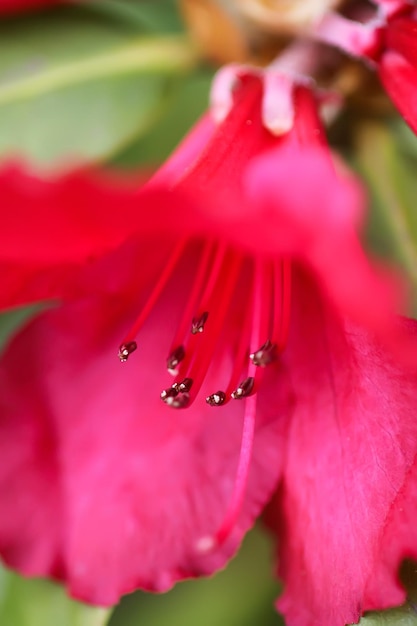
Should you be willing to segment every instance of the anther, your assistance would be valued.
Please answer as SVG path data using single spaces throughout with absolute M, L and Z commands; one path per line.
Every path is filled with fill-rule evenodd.
M 220 406 L 225 403 L 226 398 L 226 394 L 222 391 L 217 391 L 217 392 L 210 395 L 206 397 L 206 402 L 211 406 Z
M 253 389 L 254 385 L 254 377 L 249 377 L 239 384 L 238 388 L 232 392 L 231 397 L 234 399 L 242 399 L 248 397 L 251 393 Z
M 191 378 L 185 378 L 181 383 L 177 384 L 179 394 L 180 393 L 187 393 L 190 391 L 193 384 L 193 379 Z
M 180 363 L 185 357 L 185 351 L 184 346 L 180 345 L 170 354 L 167 360 L 167 369 L 170 374 L 175 375 L 177 374 L 177 368 Z
M 204 331 L 204 327 L 206 322 L 208 318 L 209 313 L 208 312 L 204 312 L 198 317 L 194 317 L 192 321 L 192 323 L 191 330 L 192 334 L 202 333 Z
M 120 345 L 118 355 L 118 357 L 122 363 L 127 361 L 130 354 L 134 352 L 137 348 L 137 344 L 134 340 L 130 342 Z
M 277 346 L 268 339 L 261 347 L 250 355 L 251 362 L 255 365 L 264 367 L 268 365 L 272 362 L 277 358 Z
M 168 403 L 168 399 L 172 399 L 179 395 L 178 383 L 174 383 L 172 386 L 163 390 L 160 395 L 161 399 L 165 402 Z
M 173 387 L 166 389 L 162 391 L 160 396 L 164 403 L 169 406 L 173 408 L 184 408 L 188 406 L 190 398 L 188 392 L 179 392 L 178 389 Z
M 166 403 L 167 404 L 171 407 L 173 408 L 180 409 L 185 408 L 189 405 L 190 397 L 188 393 L 183 393 L 179 394 L 174 398 L 169 399 Z

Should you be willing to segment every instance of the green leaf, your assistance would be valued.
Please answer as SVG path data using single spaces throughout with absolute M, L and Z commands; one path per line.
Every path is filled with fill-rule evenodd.
M 27 580 L 0 568 L 0 624 L 7 626 L 105 626 L 110 616 L 110 610 L 91 607 L 69 599 L 62 588 L 55 584 L 39 580 Z
M 209 578 L 186 581 L 177 585 L 167 593 L 160 595 L 138 592 L 125 597 L 113 613 L 108 626 L 216 626 L 220 625 L 235 626 L 283 626 L 283 620 L 275 611 L 274 602 L 278 595 L 279 587 L 274 573 L 273 548 L 264 530 L 254 529 L 245 539 L 237 557 L 230 562 L 226 569 Z
M 118 167 L 135 167 L 142 165 L 156 165 L 164 160 L 171 153 L 198 118 L 208 107 L 208 97 L 213 73 L 204 69 L 189 76 L 179 85 L 169 107 L 158 123 L 124 151 L 117 155 L 112 163 Z
M 361 619 L 360 626 L 417 626 L 417 613 L 411 605 L 407 603 L 404 606 L 380 612 L 374 612 L 370 613 Z
M 0 313 L 0 352 L 1 352 L 8 339 L 13 334 L 18 331 L 20 327 L 39 311 L 43 308 L 39 305 L 31 305 L 33 306 L 19 307 L 9 311 Z M 1 589 L 1 582 L 0 587 Z
M 94 12 L 98 14 L 118 20 L 132 27 L 146 27 L 152 31 L 157 32 L 173 32 L 182 30 L 182 22 L 178 13 L 177 4 L 177 0 L 97 0 L 84 6 L 90 13 Z M 82 5 L 86 0 L 77 0 Z
M 195 53 L 187 39 L 181 35 L 151 36 L 138 28 L 126 27 L 114 20 L 91 14 L 87 10 L 62 9 L 55 12 L 43 14 L 35 18 L 14 20 L 0 23 L 0 157 L 8 154 L 21 155 L 43 164 L 102 160 L 117 151 L 154 124 L 165 105 L 176 78 L 191 68 L 195 60 Z
M 369 185 L 373 200 L 370 238 L 380 253 L 387 259 L 393 259 L 401 265 L 413 288 L 413 310 L 417 311 L 417 214 L 415 210 L 415 200 L 417 189 L 415 174 L 415 167 L 411 167 L 410 161 L 400 151 L 394 136 L 387 126 L 369 122 L 358 132 L 358 144 L 357 157 L 359 167 Z

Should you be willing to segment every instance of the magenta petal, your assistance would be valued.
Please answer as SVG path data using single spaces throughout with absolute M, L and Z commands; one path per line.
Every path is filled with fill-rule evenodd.
M 248 168 L 245 181 L 253 215 L 258 221 L 258 237 L 263 243 L 265 250 L 274 249 L 299 260 L 314 271 L 325 292 L 341 312 L 359 322 L 376 328 L 385 325 L 392 312 L 392 303 L 395 297 L 390 280 L 371 265 L 359 243 L 357 228 L 362 219 L 365 198 L 359 182 L 350 174 L 336 172 L 327 152 L 321 147 L 290 145 L 278 148 L 253 160 Z M 251 225 L 252 233 L 256 232 L 256 225 Z M 377 300 L 378 307 L 373 306 Z
M 53 179 L 42 179 L 32 174 L 20 165 L 2 166 L 0 173 L 2 227 L 0 231 L 0 267 L 3 279 L 0 302 L 2 308 L 35 300 L 64 296 L 70 289 L 71 278 L 79 268 L 121 244 L 132 232 L 132 223 L 136 226 L 139 200 L 136 181 L 134 187 L 131 181 L 120 181 L 114 176 L 77 173 Z
M 409 63 L 415 67 L 417 66 L 417 23 L 414 19 L 400 18 L 391 20 L 386 30 L 386 39 L 385 44 L 387 49 L 394 51 L 402 55 Z
M 293 322 L 294 331 L 289 341 L 286 362 L 297 391 L 297 400 L 288 437 L 284 480 L 273 509 L 274 524 L 279 533 L 279 569 L 285 585 L 283 595 L 277 604 L 291 626 L 328 626 L 357 622 L 363 611 L 398 604 L 404 599 L 404 592 L 399 585 L 396 571 L 401 559 L 406 553 L 416 555 L 417 545 L 415 531 L 417 511 L 411 498 L 415 492 L 415 461 L 417 449 L 417 422 L 415 418 L 417 371 L 403 368 L 364 330 L 341 322 L 321 300 L 307 280 L 299 281 L 294 295 Z M 416 337 L 416 323 L 409 323 L 410 336 Z M 404 525 L 395 526 L 396 520 L 405 519 Z
M 41 315 L 11 343 L 2 360 L 0 370 L 1 401 L 0 438 L 0 549 L 7 563 L 25 573 L 63 577 L 73 596 L 106 606 L 117 601 L 122 594 L 139 587 L 163 591 L 180 578 L 210 573 L 226 563 L 274 490 L 281 469 L 286 419 L 276 420 L 276 412 L 264 396 L 259 394 L 255 443 L 246 498 L 235 527 L 222 548 L 204 555 L 197 547 L 201 537 L 214 534 L 221 523 L 232 492 L 238 460 L 244 403 L 236 402 L 216 410 L 200 402 L 185 411 L 174 411 L 160 401 L 159 392 L 171 380 L 165 371 L 166 348 L 172 334 L 172 323 L 181 305 L 181 293 L 173 285 L 155 309 L 141 338 L 140 349 L 126 365 L 118 362 L 116 346 L 137 311 L 130 287 L 140 264 L 140 251 L 134 246 L 115 255 L 111 263 L 121 270 L 117 297 L 110 295 L 116 283 L 104 272 L 97 287 L 103 295 L 79 301 Z M 274 394 L 284 412 L 289 403 L 284 375 Z M 228 361 L 216 362 L 216 375 L 227 375 Z M 103 311 L 110 312 L 103 320 Z
M 417 93 L 416 89 L 417 79 L 417 67 L 411 64 L 401 55 L 396 52 L 388 51 L 383 56 L 379 66 L 379 76 L 382 83 L 388 94 L 406 121 L 415 133 L 417 133 Z

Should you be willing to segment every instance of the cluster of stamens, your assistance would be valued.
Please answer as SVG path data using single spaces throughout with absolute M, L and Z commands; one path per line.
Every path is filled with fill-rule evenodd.
M 233 356 L 233 364 L 227 385 L 205 398 L 207 405 L 214 407 L 224 406 L 230 401 L 245 400 L 241 444 L 235 483 L 228 507 L 222 523 L 213 536 L 203 537 L 195 548 L 200 552 L 222 544 L 228 537 L 237 520 L 244 500 L 255 433 L 256 396 L 263 370 L 278 358 L 286 345 L 289 325 L 291 286 L 291 265 L 287 259 L 249 259 L 224 245 L 208 242 L 203 247 L 188 299 L 169 351 L 166 366 L 168 373 L 175 377 L 174 383 L 163 389 L 160 398 L 167 406 L 178 409 L 189 407 L 195 400 L 207 375 L 224 329 L 236 328 L 236 301 L 240 306 L 238 314 L 240 325 L 234 339 L 226 334 Z M 182 256 L 186 253 L 188 243 L 183 241 L 177 244 L 133 327 L 121 345 L 118 354 L 120 361 L 125 362 L 138 347 L 135 338 L 169 281 L 173 279 Z
M 225 324 L 239 282 L 244 274 L 250 276 L 244 280 L 248 283 L 246 309 L 242 313 L 241 346 L 237 348 L 235 368 L 226 387 L 208 395 L 205 399 L 208 406 L 223 406 L 230 400 L 243 400 L 257 391 L 259 376 L 257 369 L 266 367 L 277 359 L 285 344 L 289 321 L 290 267 L 287 261 L 251 261 L 224 246 L 208 242 L 203 249 L 188 303 L 166 362 L 167 371 L 176 378 L 173 384 L 162 390 L 160 397 L 165 404 L 173 408 L 186 408 L 193 402 L 207 373 L 219 335 Z M 126 362 L 131 354 L 138 348 L 134 338 L 174 273 L 187 244 L 181 241 L 176 247 L 132 330 L 120 346 L 118 355 L 121 362 Z M 208 332 L 203 350 L 201 343 Z

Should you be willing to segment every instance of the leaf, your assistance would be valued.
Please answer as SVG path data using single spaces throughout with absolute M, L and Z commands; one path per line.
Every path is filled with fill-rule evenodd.
M 186 39 L 180 35 L 151 36 L 138 27 L 125 27 L 123 23 L 80 9 L 62 9 L 30 18 L 0 22 L 0 156 L 18 154 L 44 164 L 102 160 L 148 129 L 157 120 L 177 77 L 190 69 L 194 62 L 194 52 Z
M 118 167 L 136 167 L 140 165 L 156 165 L 168 157 L 191 127 L 208 107 L 208 96 L 213 73 L 205 69 L 189 76 L 179 85 L 168 109 L 156 125 L 137 140 L 124 151 L 117 155 L 112 163 Z
M 256 529 L 247 535 L 237 556 L 228 565 L 226 569 L 209 578 L 185 581 L 177 585 L 170 591 L 161 595 L 139 592 L 126 596 L 115 610 L 111 618 L 108 626 L 215 626 L 219 625 L 236 626 L 284 626 L 283 620 L 274 610 L 274 601 L 278 595 L 279 587 L 273 573 L 272 555 L 273 551 L 270 539 L 262 529 Z
M 35 314 L 41 309 L 41 305 L 33 305 L 31 306 L 21 307 L 5 312 L 0 312 L 0 353 L 9 338 L 25 323 Z M 1 576 L 0 578 L 0 594 L 1 592 Z M 2 571 L 0 565 L 0 577 Z
M 380 612 L 376 612 L 370 613 L 361 619 L 360 626 L 417 626 L 417 614 L 415 610 L 411 605 L 407 603 L 404 606 Z
M 368 123 L 358 132 L 357 153 L 358 165 L 369 185 L 373 198 L 373 212 L 370 231 L 371 241 L 377 242 L 376 246 L 383 255 L 398 262 L 406 274 L 414 291 L 413 309 L 417 312 L 417 215 L 415 209 L 415 198 L 417 190 L 414 168 L 403 154 L 401 155 L 393 135 L 388 128 L 376 123 Z
M 91 607 L 69 599 L 62 588 L 52 583 L 38 580 L 27 580 L 0 568 L 0 623 L 9 626 L 106 626 L 111 611 L 99 608 Z

